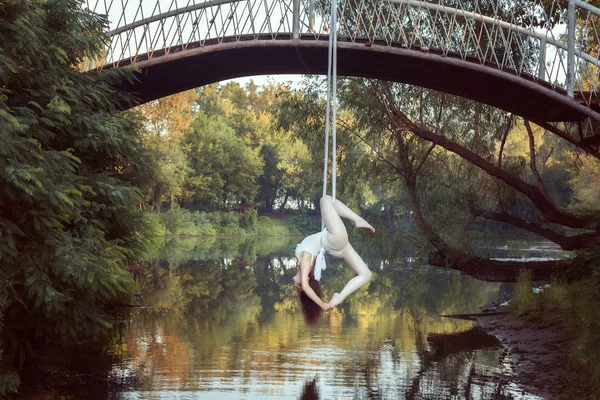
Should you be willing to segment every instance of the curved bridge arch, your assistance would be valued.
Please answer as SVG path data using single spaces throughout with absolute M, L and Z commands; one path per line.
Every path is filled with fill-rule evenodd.
M 581 38 L 572 45 L 563 42 L 555 25 L 539 26 L 532 18 L 543 16 L 547 19 L 563 14 L 558 0 L 553 1 L 550 12 L 545 13 L 542 0 L 531 0 L 531 15 L 523 17 L 524 10 L 515 10 L 511 3 L 495 0 L 492 9 L 483 10 L 480 1 L 471 2 L 471 8 L 450 8 L 442 1 L 386 0 L 341 0 L 339 9 L 338 74 L 392 80 L 436 89 L 493 105 L 535 121 L 564 121 L 600 117 L 590 106 L 594 106 L 598 84 L 598 56 L 588 52 L 600 43 L 595 27 L 597 15 L 593 7 L 575 8 Z M 328 34 L 323 11 L 315 10 L 314 0 L 199 0 L 171 0 L 170 10 L 160 9 L 165 0 L 139 3 L 128 9 L 129 1 L 122 1 L 122 7 L 103 9 L 100 0 L 88 0 L 88 6 L 94 11 L 108 14 L 111 24 L 111 43 L 104 60 L 97 60 L 100 67 L 119 67 L 135 63 L 141 70 L 140 81 L 123 88 L 138 93 L 142 102 L 213 82 L 236 77 L 279 73 L 325 74 Z

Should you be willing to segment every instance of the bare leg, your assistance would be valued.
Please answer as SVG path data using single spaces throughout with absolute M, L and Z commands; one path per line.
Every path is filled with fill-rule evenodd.
M 335 249 L 340 250 L 344 248 L 348 243 L 348 235 L 344 225 L 340 217 L 348 219 L 354 222 L 357 227 L 368 229 L 374 232 L 374 228 L 361 217 L 345 205 L 345 204 L 338 200 L 336 200 L 334 204 L 331 196 L 327 195 L 322 197 L 320 203 L 322 216 L 328 232 L 328 241 Z
M 332 247 L 337 250 L 343 250 L 348 244 L 348 234 L 339 214 L 334 205 L 330 196 L 323 196 L 320 202 L 321 212 L 327 231 L 327 240 Z
M 348 219 L 354 222 L 356 227 L 361 228 L 368 229 L 375 233 L 375 229 L 365 220 L 348 207 L 342 202 L 336 199 L 335 203 L 333 203 L 333 207 L 336 212 L 340 217 Z M 332 197 L 328 195 L 321 197 L 321 208 L 323 214 L 323 203 L 332 203 Z M 327 220 L 325 220 L 326 225 L 327 227 Z
M 345 262 L 357 273 L 357 276 L 351 279 L 340 293 L 335 293 L 330 301 L 330 305 L 335 307 L 339 304 L 349 295 L 357 290 L 371 279 L 372 273 L 362 259 L 349 243 L 346 248 L 343 250 L 342 257 Z

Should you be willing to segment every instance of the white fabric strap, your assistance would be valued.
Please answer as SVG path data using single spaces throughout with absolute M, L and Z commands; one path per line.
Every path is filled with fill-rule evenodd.
M 315 263 L 314 273 L 314 277 L 316 281 L 320 281 L 321 277 L 321 272 L 326 269 L 325 250 L 322 246 L 317 255 Z
M 324 150 L 323 189 L 323 196 L 327 195 L 327 174 L 329 155 L 329 125 L 331 118 L 333 140 L 332 147 L 333 156 L 332 161 L 332 196 L 334 203 L 336 198 L 336 124 L 337 106 L 336 102 L 337 82 L 337 0 L 331 0 L 331 15 L 328 48 L 327 90 L 326 99 L 325 143 Z M 322 217 L 321 229 L 326 228 Z M 333 115 L 330 115 L 330 108 Z

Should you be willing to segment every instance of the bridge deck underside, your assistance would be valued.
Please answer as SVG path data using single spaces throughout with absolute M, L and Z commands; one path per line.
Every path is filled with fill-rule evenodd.
M 528 77 L 519 77 L 506 71 L 453 57 L 445 57 L 435 53 L 377 44 L 338 41 L 338 75 L 343 76 L 352 76 L 381 79 L 412 84 L 461 96 L 497 107 L 534 121 L 568 121 L 579 120 L 590 115 L 591 110 L 574 100 Z M 133 84 L 125 83 L 122 88 L 137 94 L 142 103 L 192 88 L 236 77 L 270 74 L 325 74 L 327 67 L 327 42 L 312 39 L 290 40 L 257 39 L 247 40 L 225 41 L 213 44 L 206 43 L 202 46 L 191 44 L 183 52 L 172 48 L 169 54 L 154 53 L 150 59 L 138 58 L 137 65 L 142 71 L 138 77 L 140 81 Z

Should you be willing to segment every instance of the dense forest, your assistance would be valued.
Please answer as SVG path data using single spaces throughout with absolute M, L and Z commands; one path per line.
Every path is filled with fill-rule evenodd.
M 213 84 L 135 107 L 135 98 L 114 88 L 122 80 L 135 79 L 132 68 L 81 73 L 77 65 L 103 52 L 105 18 L 80 8 L 78 0 L 44 1 L 7 0 L 0 7 L 0 170 L 0 394 L 14 392 L 20 384 L 18 370 L 44 345 L 66 346 L 99 338 L 110 327 L 105 310 L 127 303 L 138 289 L 126 266 L 140 261 L 159 235 L 305 234 L 316 227 L 322 172 L 325 98 L 323 77 L 307 77 L 298 85 Z M 521 269 L 532 270 L 532 279 L 582 279 L 597 271 L 600 261 L 600 150 L 577 141 L 577 129 L 586 134 L 597 129 L 597 123 L 538 125 L 503 111 L 443 93 L 401 84 L 351 78 L 339 81 L 338 148 L 338 196 L 381 227 L 378 240 L 416 245 L 429 264 L 456 269 L 486 281 L 515 281 Z M 474 254 L 470 246 L 472 239 L 494 232 L 510 236 L 529 235 L 548 239 L 572 255 L 556 261 L 504 263 Z M 278 215 L 301 217 L 287 224 L 272 222 Z

